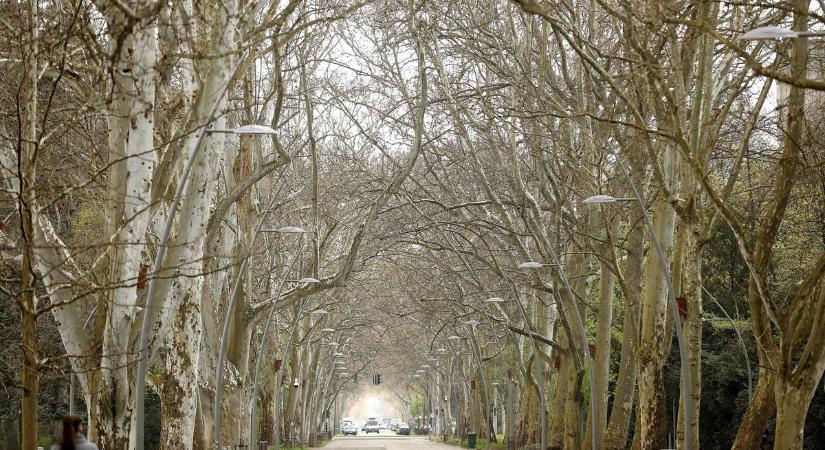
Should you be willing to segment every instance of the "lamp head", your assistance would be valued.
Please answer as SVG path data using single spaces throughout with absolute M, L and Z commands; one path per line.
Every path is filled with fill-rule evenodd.
M 745 40 L 765 40 L 785 38 L 795 38 L 800 37 L 799 33 L 785 28 L 774 26 L 766 26 L 764 27 L 759 27 L 749 31 L 740 36 L 740 39 Z
M 303 228 L 292 226 L 285 226 L 278 229 L 277 228 L 277 232 L 282 233 L 306 233 L 306 232 Z
M 603 194 L 594 195 L 587 198 L 582 201 L 583 203 L 588 204 L 610 203 L 614 203 L 618 200 L 612 196 Z
M 244 125 L 233 130 L 235 134 L 258 135 L 272 135 L 276 134 L 276 130 L 268 126 L 264 125 L 252 124 Z

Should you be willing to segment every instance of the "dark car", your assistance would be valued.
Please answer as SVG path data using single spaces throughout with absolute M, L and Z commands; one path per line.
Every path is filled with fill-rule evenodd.
M 410 427 L 405 423 L 400 423 L 402 424 L 398 424 L 396 432 L 396 434 L 401 435 L 410 435 Z

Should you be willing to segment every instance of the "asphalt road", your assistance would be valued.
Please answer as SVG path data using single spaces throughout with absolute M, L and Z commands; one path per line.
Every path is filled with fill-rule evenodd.
M 439 450 L 452 449 L 456 448 L 429 441 L 426 436 L 397 436 L 393 433 L 383 429 L 379 435 L 371 434 L 368 436 L 359 431 L 359 436 L 337 436 L 323 449 L 378 450 L 388 450 L 403 449 L 410 450 L 414 449 L 427 450 Z

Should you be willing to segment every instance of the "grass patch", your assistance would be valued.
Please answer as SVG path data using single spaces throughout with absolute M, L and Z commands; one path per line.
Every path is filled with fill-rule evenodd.
M 467 438 L 460 439 L 456 437 L 451 437 L 445 442 L 447 445 L 464 448 L 469 448 Z M 497 435 L 497 442 L 490 443 L 490 450 L 506 450 L 507 446 L 503 435 Z M 481 450 L 486 449 L 487 439 L 483 438 L 477 438 L 475 448 Z M 442 439 L 431 438 L 435 442 L 442 442 Z

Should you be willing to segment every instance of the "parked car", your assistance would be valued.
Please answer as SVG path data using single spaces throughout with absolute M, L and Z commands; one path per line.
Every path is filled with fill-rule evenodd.
M 410 435 L 410 427 L 405 423 L 401 423 L 397 425 L 396 433 L 399 435 Z
M 357 427 L 352 424 L 346 424 L 342 429 L 342 431 L 345 436 L 350 435 L 355 436 L 359 433 Z
M 378 421 L 374 420 L 368 420 L 365 426 L 365 433 L 368 434 L 373 432 L 377 434 L 380 434 L 380 427 Z

